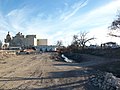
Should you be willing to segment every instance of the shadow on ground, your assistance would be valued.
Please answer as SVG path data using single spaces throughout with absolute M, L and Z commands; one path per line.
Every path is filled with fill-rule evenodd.
M 49 76 L 47 77 L 41 77 L 43 76 L 37 77 L 32 76 L 34 77 L 0 77 L 0 82 L 6 82 L 21 81 L 27 81 L 25 80 L 33 81 L 33 83 L 35 79 L 36 81 L 47 80 L 52 80 L 57 79 L 62 81 L 60 82 L 62 83 L 58 83 L 52 84 L 50 84 L 55 82 L 48 82 L 49 84 L 45 87 L 40 87 L 40 89 L 38 85 L 38 88 L 32 88 L 26 85 L 26 88 L 22 90 L 74 90 L 72 89 L 77 90 L 101 90 L 96 87 L 94 87 L 88 84 L 88 79 L 86 78 L 94 74 L 95 72 L 96 74 L 96 71 L 91 69 L 87 70 L 81 70 L 79 69 L 75 70 L 63 71 L 55 72 L 49 72 Z M 56 64 L 53 66 L 64 66 L 67 64 Z M 87 79 L 79 79 L 83 77 Z M 64 81 L 65 80 L 66 82 L 61 82 Z M 14 89 L 18 89 L 17 87 Z M 43 84 L 42 82 L 41 84 Z M 1 88 L 0 90 L 2 90 Z M 4 88 L 3 90 L 5 90 Z M 12 90 L 14 90 L 13 88 Z

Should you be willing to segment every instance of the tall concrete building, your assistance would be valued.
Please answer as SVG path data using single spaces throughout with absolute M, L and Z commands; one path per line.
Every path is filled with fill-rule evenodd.
M 25 44 L 25 46 L 37 46 L 37 40 L 36 35 L 27 35 L 24 42 Z
M 13 36 L 9 43 L 9 46 L 15 47 L 19 46 L 20 47 L 24 46 L 24 35 L 21 35 L 23 34 L 19 32 L 19 34 L 18 32 L 14 38 Z
M 9 35 L 9 31 L 8 34 L 6 36 L 5 43 L 9 43 L 9 46 L 12 47 L 27 47 L 32 46 L 43 45 L 47 45 L 47 41 L 48 43 L 47 39 L 38 39 L 37 40 L 36 35 L 26 35 L 26 38 L 23 34 L 22 36 L 22 33 L 18 32 L 15 36 L 11 38 L 10 33 Z
M 22 36 L 22 32 L 21 34 L 20 32 L 15 35 L 17 36 L 15 36 L 11 39 L 8 37 L 10 36 L 8 32 L 8 35 L 6 36 L 5 43 L 9 43 L 9 46 L 12 47 L 23 47 L 36 46 L 37 44 L 37 42 L 36 35 L 27 35 L 26 38 L 23 34 Z

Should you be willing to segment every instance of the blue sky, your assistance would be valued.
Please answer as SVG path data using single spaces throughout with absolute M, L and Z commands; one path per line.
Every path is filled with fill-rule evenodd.
M 14 36 L 17 32 L 21 32 L 26 35 L 29 34 L 36 34 L 38 38 L 46 38 L 49 40 L 49 44 L 55 44 L 57 40 L 62 40 L 64 45 L 66 45 L 70 44 L 73 35 L 78 33 L 82 31 L 86 31 L 89 32 L 88 38 L 89 37 L 94 37 L 98 38 L 91 43 L 97 44 L 95 43 L 99 44 L 108 41 L 118 41 L 118 38 L 113 38 L 108 36 L 107 34 L 108 32 L 107 28 L 116 17 L 117 12 L 120 8 L 120 0 L 0 0 L 0 39 L 3 41 L 8 31 L 10 31 L 10 34 Z

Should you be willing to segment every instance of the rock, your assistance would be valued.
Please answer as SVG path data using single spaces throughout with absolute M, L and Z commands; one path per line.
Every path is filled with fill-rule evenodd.
M 94 78 L 93 76 L 90 81 L 91 81 L 91 84 L 100 88 L 104 90 L 120 90 L 120 78 L 115 77 L 112 73 L 106 73 L 100 72 L 102 73 L 97 73 Z

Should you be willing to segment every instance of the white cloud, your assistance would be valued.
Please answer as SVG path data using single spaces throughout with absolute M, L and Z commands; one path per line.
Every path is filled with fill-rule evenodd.
M 108 29 L 103 26 L 99 27 L 91 29 L 89 35 L 88 33 L 88 37 L 95 37 L 96 39 L 90 42 L 92 43 L 89 44 L 96 44 L 100 45 L 101 43 L 110 42 L 118 42 L 116 43 L 120 44 L 119 39 L 120 41 L 120 38 L 112 37 L 108 35 L 109 31 Z
M 116 0 L 118 1 L 113 1 L 107 4 L 106 5 L 95 9 L 82 16 L 79 16 L 72 19 L 71 22 L 73 19 L 74 24 L 70 26 L 71 28 L 76 29 L 80 27 L 81 28 L 85 29 L 86 30 L 87 28 L 90 33 L 92 38 L 94 35 L 97 39 L 91 43 L 97 44 L 95 43 L 99 43 L 98 44 L 109 41 L 114 41 L 118 42 L 118 38 L 108 37 L 108 31 L 107 27 L 109 26 L 116 15 L 116 13 L 120 6 L 119 7 L 120 1 L 120 0 Z
M 82 1 L 77 2 L 73 5 L 71 7 L 71 9 L 70 9 L 66 12 L 63 13 L 61 17 L 61 20 L 62 18 L 64 22 L 65 21 L 67 20 L 74 15 L 75 15 L 78 10 L 83 7 L 87 5 L 88 1 L 89 0 L 85 0 L 87 1 L 81 2 Z
M 73 8 L 70 10 L 68 9 L 63 12 L 64 11 L 61 11 L 61 15 L 56 16 L 52 15 L 53 16 L 49 15 L 48 16 L 45 20 L 44 17 L 45 14 L 40 12 L 35 16 L 37 17 L 32 17 L 32 15 L 29 19 L 29 15 L 31 15 L 31 13 L 34 13 L 34 10 L 30 11 L 31 9 L 24 8 L 24 7 L 20 9 L 16 9 L 8 13 L 8 14 L 6 17 L 0 16 L 0 22 L 2 22 L 2 24 L 0 24 L 5 30 L 6 32 L 10 30 L 8 29 L 12 29 L 15 33 L 14 32 L 14 36 L 16 32 L 21 32 L 24 34 L 36 34 L 41 38 L 47 38 L 49 42 L 49 44 L 55 44 L 57 40 L 62 40 L 64 45 L 70 44 L 72 40 L 73 35 L 78 33 L 82 30 L 86 30 L 90 32 L 90 36 L 95 36 L 97 39 L 92 43 L 101 43 L 112 39 L 108 39 L 107 34 L 107 27 L 109 26 L 116 14 L 116 12 L 119 7 L 120 0 L 112 1 L 112 2 L 107 4 L 104 6 L 102 6 L 91 11 L 86 13 L 87 14 L 77 16 L 76 14 L 80 9 L 88 4 L 88 0 L 82 4 L 81 2 L 73 4 L 74 5 L 70 7 Z M 72 17 L 75 15 L 76 15 L 76 17 Z M 5 33 L 4 30 L 3 33 Z M 67 7 L 67 4 L 66 5 Z M 26 20 L 27 19 L 29 20 Z
M 24 19 L 24 11 L 17 9 L 14 10 L 8 13 L 9 14 L 5 17 L 7 18 L 10 25 L 16 30 L 21 30 L 22 26 L 19 24 L 23 23 Z
M 115 16 L 117 11 L 120 7 L 119 3 L 120 5 L 120 0 L 116 1 L 113 1 L 104 6 L 97 8 L 94 10 L 89 12 L 89 15 L 88 13 L 87 18 L 94 17 L 94 18 L 98 18 L 99 19 L 104 18 L 104 19 L 110 16 Z
M 96 44 L 96 43 L 100 45 L 102 43 L 104 43 L 110 41 L 116 42 L 120 44 L 119 41 L 119 39 L 114 37 L 111 37 L 107 34 L 109 33 L 108 29 L 108 25 L 109 27 L 111 23 L 114 19 L 117 13 L 116 13 L 119 8 L 120 8 L 119 3 L 120 5 L 120 0 L 115 0 L 117 1 L 113 1 L 104 6 L 98 8 L 94 10 L 89 12 L 86 16 L 88 18 L 84 18 L 86 19 L 82 22 L 86 23 L 84 22 L 89 21 L 91 22 L 86 24 L 90 25 L 88 26 L 92 25 L 96 27 L 94 27 L 90 28 L 89 33 L 90 31 L 90 36 L 93 37 L 93 36 L 97 38 L 96 40 L 92 41 L 92 44 Z M 116 32 L 119 33 L 120 35 L 120 32 Z

